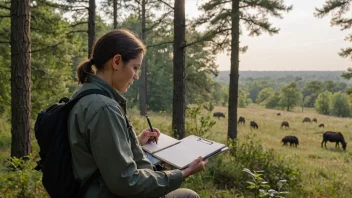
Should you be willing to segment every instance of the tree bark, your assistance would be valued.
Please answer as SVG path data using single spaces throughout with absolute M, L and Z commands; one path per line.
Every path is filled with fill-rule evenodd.
M 141 70 L 141 77 L 140 82 L 141 80 L 140 95 L 140 115 L 145 116 L 147 112 L 146 111 L 147 92 L 147 73 L 148 67 L 147 69 L 147 64 L 146 55 L 143 59 Z M 142 22 L 141 27 L 142 25 L 142 31 L 141 36 L 145 44 L 146 44 L 147 40 L 146 42 L 146 0 L 142 0 Z
M 113 23 L 114 29 L 116 29 L 118 25 L 117 18 L 117 0 L 113 0 Z
M 30 61 L 30 50 L 31 46 L 30 37 L 30 0 L 11 0 L 11 113 L 12 111 L 11 120 L 12 127 L 11 130 L 12 137 L 11 150 L 11 156 L 19 158 L 29 155 L 31 152 L 30 125 L 31 105 L 31 93 L 30 78 L 31 74 Z
M 185 38 L 185 0 L 177 0 L 174 4 L 174 54 L 173 61 L 174 65 L 173 72 L 173 108 L 172 127 L 175 138 L 181 139 L 184 137 L 185 129 L 185 47 L 186 43 Z
M 237 139 L 237 118 L 238 96 L 238 90 L 239 68 L 239 16 L 240 12 L 239 11 L 239 0 L 232 0 L 232 23 L 231 32 L 232 36 L 231 47 L 231 66 L 229 91 L 228 122 L 228 138 L 233 139 Z
M 88 17 L 88 58 L 91 58 L 93 48 L 95 41 L 95 29 L 96 7 L 95 0 L 89 0 Z

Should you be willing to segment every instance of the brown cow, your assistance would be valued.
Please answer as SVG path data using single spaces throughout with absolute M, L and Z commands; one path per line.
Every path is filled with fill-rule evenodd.
M 325 127 L 323 123 L 322 123 L 317 126 L 319 127 Z
M 251 121 L 250 123 L 250 127 L 254 129 L 258 129 L 259 128 L 257 123 L 255 121 Z
M 317 123 L 317 119 L 315 118 L 313 118 L 312 121 L 316 123 Z
M 278 113 L 275 115 L 280 116 L 281 116 L 281 113 Z
M 284 128 L 289 128 L 289 123 L 287 121 L 283 121 L 281 124 L 281 128 L 286 127 Z
M 305 123 L 303 122 L 307 122 L 311 123 L 311 119 L 309 117 L 305 117 L 302 122 Z
M 238 125 L 240 123 L 245 124 L 245 118 L 241 116 L 240 116 L 238 121 Z
M 343 149 L 344 150 L 346 150 L 347 143 L 346 143 L 342 134 L 343 133 L 338 132 L 326 131 L 323 135 L 323 142 L 322 140 L 321 146 L 323 149 L 323 143 L 325 143 L 325 149 L 326 147 L 326 143 L 327 141 L 332 142 L 336 142 L 335 148 L 339 147 L 339 143 L 341 142 Z
M 286 136 L 282 139 L 283 145 L 281 146 L 288 145 L 287 143 L 290 143 L 290 148 L 293 144 L 293 146 L 297 147 L 298 144 L 299 146 L 299 141 L 297 137 L 295 136 Z

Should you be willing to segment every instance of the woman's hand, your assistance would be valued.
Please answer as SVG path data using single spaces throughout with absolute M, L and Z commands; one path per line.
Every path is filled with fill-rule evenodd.
M 154 139 L 155 137 L 157 141 L 159 136 L 160 136 L 160 132 L 159 129 L 155 128 L 153 128 L 154 131 L 153 132 L 149 129 L 151 128 L 148 128 L 144 130 L 143 131 L 140 135 L 139 133 L 138 139 L 140 144 L 143 145 L 147 143 L 149 141 L 154 141 Z
M 185 178 L 198 172 L 204 170 L 206 165 L 207 165 L 208 161 L 208 160 L 203 161 L 203 158 L 201 157 L 199 157 L 191 163 L 188 167 L 182 170 L 183 177 Z

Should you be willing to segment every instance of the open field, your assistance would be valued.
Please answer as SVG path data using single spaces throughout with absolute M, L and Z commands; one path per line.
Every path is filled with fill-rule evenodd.
M 299 169 L 302 174 L 302 181 L 301 186 L 302 192 L 296 193 L 303 197 L 329 198 L 333 197 L 340 198 L 347 197 L 352 197 L 352 178 L 350 177 L 352 172 L 352 146 L 348 144 L 345 152 L 340 149 L 335 149 L 335 143 L 327 143 L 327 149 L 321 147 L 322 133 L 328 130 L 335 131 L 339 131 L 344 135 L 346 142 L 352 142 L 352 136 L 350 128 L 352 124 L 352 119 L 348 118 L 340 118 L 320 115 L 315 113 L 314 109 L 304 109 L 303 113 L 299 107 L 293 112 L 265 109 L 257 105 L 253 104 L 248 107 L 238 109 L 238 116 L 244 116 L 247 124 L 238 126 L 238 139 L 241 143 L 248 134 L 255 134 L 255 138 L 267 149 L 273 149 L 273 152 L 278 155 L 288 163 L 294 167 Z M 223 107 L 215 107 L 214 111 L 220 111 L 225 113 L 226 119 L 215 119 L 217 123 L 212 129 L 210 139 L 221 142 L 226 143 L 227 131 L 227 108 Z M 158 128 L 163 132 L 167 133 L 171 127 L 171 116 L 166 113 L 157 113 L 149 112 L 154 127 Z M 148 127 L 145 117 L 139 116 L 139 112 L 135 109 L 128 112 L 136 132 Z M 1 137 L 3 141 L 0 150 L 0 158 L 2 162 L 9 156 L 10 150 L 10 137 L 2 132 Z M 299 140 L 299 144 L 298 148 L 292 147 L 282 147 L 281 139 L 287 135 L 293 135 L 297 136 Z M 303 117 L 317 118 L 318 123 L 302 123 Z M 250 129 L 249 123 L 252 119 L 259 124 L 259 130 Z M 288 121 L 291 126 L 287 129 L 281 129 L 280 125 L 282 121 Z M 325 123 L 325 128 L 318 128 L 319 123 Z M 292 193 L 286 197 L 299 197 Z M 35 155 L 38 149 L 35 145 L 33 151 Z M 0 171 L 4 170 L 1 162 Z M 275 115 L 280 112 L 281 116 Z M 10 129 L 7 125 L 6 129 Z M 211 192 L 209 197 L 212 197 Z M 0 175 L 4 174 L 3 171 Z
M 247 124 L 238 126 L 238 139 L 240 141 L 248 135 L 254 133 L 256 137 L 263 145 L 267 149 L 273 149 L 273 151 L 294 167 L 299 169 L 302 174 L 302 188 L 304 192 L 298 193 L 305 197 L 329 198 L 334 197 L 339 198 L 346 197 L 352 197 L 352 178 L 350 177 L 352 173 L 352 146 L 348 144 L 345 152 L 341 149 L 335 149 L 335 143 L 327 143 L 327 149 L 321 148 L 322 134 L 328 130 L 341 132 L 344 136 L 346 142 L 352 142 L 352 135 L 350 127 L 352 124 L 352 118 L 339 118 L 317 114 L 314 109 L 304 109 L 304 113 L 298 106 L 293 112 L 266 109 L 258 105 L 252 104 L 248 108 L 238 108 L 238 116 L 244 116 Z M 219 111 L 225 113 L 226 119 L 214 119 L 218 122 L 212 129 L 212 135 L 208 138 L 225 143 L 226 143 L 227 132 L 227 107 L 215 107 L 214 111 Z M 168 115 L 162 116 L 155 114 L 151 114 L 154 124 L 163 131 L 170 131 L 170 118 Z M 294 135 L 298 137 L 299 141 L 298 148 L 282 146 L 281 139 L 287 135 Z M 134 111 L 131 115 L 137 127 L 136 131 L 140 130 L 137 126 L 148 126 L 140 116 Z M 317 118 L 318 123 L 302 123 L 303 117 Z M 259 124 L 259 130 L 250 129 L 249 123 L 252 119 Z M 281 129 L 280 125 L 282 121 L 288 121 L 291 128 Z M 321 128 L 317 127 L 320 123 L 324 123 L 325 127 Z M 280 112 L 281 116 L 275 115 Z
M 311 109 L 305 109 L 302 113 L 300 108 L 295 112 L 289 112 L 265 109 L 256 105 L 252 105 L 246 108 L 239 108 L 237 117 L 242 116 L 246 118 L 246 125 L 238 125 L 238 137 L 239 141 L 249 133 L 255 133 L 257 137 L 262 143 L 264 147 L 270 149 L 279 154 L 287 161 L 302 172 L 303 188 L 307 197 L 352 197 L 352 177 L 351 179 L 352 169 L 351 163 L 352 157 L 352 146 L 348 145 L 345 153 L 340 149 L 335 149 L 335 143 L 327 143 L 327 149 L 321 147 L 322 133 L 328 130 L 335 131 L 339 131 L 344 135 L 346 142 L 352 142 L 352 136 L 350 126 L 352 126 L 352 119 L 348 118 L 342 118 L 320 115 L 316 113 Z M 215 134 L 214 139 L 222 140 L 226 138 L 227 128 L 227 119 L 217 120 L 217 123 L 213 129 Z M 282 147 L 281 139 L 287 135 L 293 135 L 297 136 L 299 140 L 299 144 L 298 148 Z M 301 123 L 304 117 L 317 118 L 318 123 Z M 252 119 L 259 124 L 259 130 L 250 129 L 249 123 Z M 280 125 L 282 121 L 288 121 L 290 125 L 290 129 L 281 129 Z M 227 114 L 227 108 L 218 107 L 213 111 L 220 111 Z M 318 128 L 319 123 L 324 123 L 325 128 Z M 275 115 L 280 112 L 281 116 Z

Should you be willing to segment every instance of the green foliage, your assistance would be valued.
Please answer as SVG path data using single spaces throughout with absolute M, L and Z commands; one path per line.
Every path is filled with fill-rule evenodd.
M 328 115 L 330 114 L 330 101 L 332 97 L 332 93 L 328 91 L 322 92 L 324 93 L 319 94 L 316 100 L 315 107 L 317 112 L 321 114 Z
M 200 137 L 204 137 L 206 135 L 210 135 L 209 132 L 212 127 L 216 124 L 216 121 L 212 120 L 210 113 L 212 111 L 206 111 L 206 113 L 204 113 L 204 109 L 209 109 L 211 108 L 207 107 L 205 103 L 198 102 L 196 105 L 189 107 L 186 110 L 186 135 L 195 135 Z
M 332 95 L 330 107 L 330 114 L 339 117 L 349 117 L 350 115 L 350 105 L 348 102 L 349 99 L 347 95 L 339 92 L 337 92 Z
M 272 88 L 270 86 L 269 88 L 265 88 L 263 89 L 259 92 L 258 97 L 256 101 L 257 104 L 261 104 L 265 102 L 274 92 Z
M 8 169 L 6 174 L 2 176 L 2 180 L 0 182 L 0 196 L 9 197 L 26 197 L 30 198 L 41 197 L 48 197 L 46 192 L 41 183 L 42 174 L 34 169 L 34 159 L 32 156 L 28 156 L 27 160 L 15 158 L 11 158 L 7 161 L 6 166 L 7 164 Z
M 295 82 L 291 82 L 290 84 L 282 88 L 280 94 L 280 99 L 279 103 L 282 108 L 286 108 L 287 111 L 290 111 L 290 108 L 292 111 L 292 108 L 299 104 L 300 101 L 302 97 L 302 95 L 298 89 L 297 85 Z
M 253 177 L 243 173 L 243 169 L 246 168 L 257 172 L 262 170 L 263 172 L 256 176 L 257 182 L 251 187 L 259 189 L 268 190 L 268 186 L 278 192 L 282 190 L 291 190 L 298 188 L 298 185 L 301 181 L 301 173 L 297 170 L 293 169 L 291 165 L 278 156 L 274 155 L 273 151 L 264 149 L 260 142 L 256 140 L 254 136 L 246 136 L 240 144 L 238 141 L 230 142 L 229 141 L 230 153 L 221 154 L 222 158 L 217 158 L 216 161 L 208 165 L 208 169 L 213 176 L 214 184 L 219 189 L 235 189 L 246 194 L 253 191 L 247 188 L 249 180 L 253 182 Z M 287 180 L 287 186 L 283 189 L 280 180 Z M 268 183 L 259 183 L 265 181 Z
M 319 94 L 320 93 L 322 92 L 323 86 L 322 82 L 314 80 L 315 81 L 310 81 L 305 84 L 303 88 L 302 94 L 305 100 L 304 101 L 304 106 L 309 107 L 314 107 L 315 101 Z
M 239 90 L 238 97 L 238 106 L 239 108 L 243 108 L 247 106 L 248 105 L 247 102 L 247 95 L 245 91 L 241 90 Z
M 274 92 L 265 100 L 264 104 L 265 102 L 265 107 L 268 108 L 274 109 L 278 107 L 279 107 L 280 97 L 280 93 L 278 92 Z
M 251 176 L 251 181 L 247 181 L 247 183 L 250 185 L 246 188 L 248 188 L 254 191 L 255 197 L 267 197 L 282 198 L 284 197 L 280 195 L 287 194 L 289 193 L 287 191 L 281 192 L 280 191 L 283 186 L 287 181 L 288 180 L 279 180 L 278 183 L 278 191 L 274 190 L 275 189 L 270 189 L 270 185 L 267 184 L 269 183 L 265 181 L 262 177 L 263 174 L 260 173 L 264 171 L 252 171 L 246 168 L 245 168 L 242 170 L 250 176 Z

